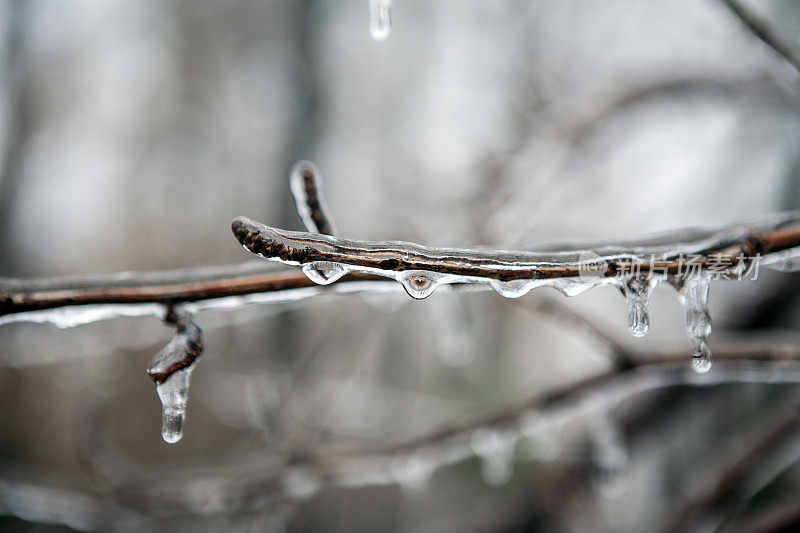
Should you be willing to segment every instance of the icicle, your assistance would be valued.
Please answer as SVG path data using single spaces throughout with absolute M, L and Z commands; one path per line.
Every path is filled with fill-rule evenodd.
M 382 41 L 388 38 L 391 32 L 391 16 L 392 0 L 369 0 L 370 12 L 370 34 L 373 39 L 377 41 Z
M 150 376 L 157 384 L 157 392 L 162 404 L 162 437 L 164 441 L 171 444 L 179 441 L 182 437 L 189 386 L 192 372 L 195 367 L 195 363 L 202 350 L 202 332 L 198 326 L 192 323 L 179 325 L 176 333 L 167 345 L 153 358 L 147 371 Z
M 416 453 L 405 456 L 399 456 L 393 460 L 390 466 L 390 475 L 404 490 L 411 491 L 417 490 L 425 487 L 433 473 L 435 468 L 434 462 L 424 457 L 420 453 Z
M 162 383 L 157 385 L 157 392 L 162 404 L 162 437 L 164 441 L 171 444 L 177 442 L 182 439 L 185 416 L 185 412 L 190 381 L 191 370 L 186 369 L 174 373 Z
M 648 310 L 651 285 L 648 279 L 644 276 L 639 275 L 631 277 L 625 281 L 621 289 L 625 297 L 628 308 L 628 323 L 631 334 L 638 337 L 644 336 L 647 332 L 649 328 Z
M 349 272 L 349 269 L 343 265 L 338 263 L 322 261 L 308 263 L 302 266 L 303 273 L 312 281 L 320 285 L 327 285 L 336 281 Z
M 481 475 L 488 484 L 497 486 L 507 483 L 513 475 L 513 456 L 516 440 L 512 435 L 503 434 L 487 429 L 478 429 L 473 434 L 470 441 L 473 452 L 480 458 Z
M 710 277 L 691 277 L 684 280 L 680 291 L 686 312 L 686 329 L 692 343 L 694 350 L 692 362 L 692 368 L 699 373 L 704 373 L 710 371 L 712 364 L 712 356 L 708 341 L 712 328 L 712 323 L 708 308 L 708 301 L 710 282 Z
M 436 288 L 437 284 L 431 275 L 419 272 L 406 272 L 400 276 L 399 280 L 408 294 L 413 298 L 418 299 L 424 299 L 431 295 Z

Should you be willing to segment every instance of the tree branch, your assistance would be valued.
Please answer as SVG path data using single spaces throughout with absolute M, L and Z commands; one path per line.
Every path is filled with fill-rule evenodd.
M 300 272 L 292 271 L 275 272 L 263 263 L 248 262 L 234 265 L 148 272 L 135 272 L 77 277 L 43 278 L 0 278 L 0 316 L 72 306 L 99 304 L 137 304 L 150 303 L 168 306 L 188 302 L 197 302 L 233 296 L 240 296 L 259 293 L 278 293 L 307 288 L 321 289 Z M 354 274 L 343 279 L 342 283 L 361 281 L 384 281 L 372 276 Z M 326 291 L 315 290 L 314 295 Z
M 520 251 L 484 251 L 444 248 L 431 248 L 409 243 L 353 241 L 316 234 L 274 229 L 243 217 L 237 218 L 232 225 L 236 236 L 248 249 L 258 254 L 292 264 L 335 263 L 347 266 L 348 274 L 335 279 L 337 288 L 321 287 L 300 272 L 275 272 L 258 263 L 149 272 L 54 278 L 0 278 L 0 324 L 27 319 L 19 313 L 46 311 L 84 305 L 154 304 L 168 306 L 190 302 L 210 302 L 227 297 L 260 294 L 274 295 L 273 300 L 288 301 L 330 292 L 355 292 L 393 289 L 384 285 L 387 277 L 403 281 L 420 290 L 412 292 L 415 297 L 424 297 L 443 283 L 457 286 L 482 282 L 507 295 L 520 296 L 535 286 L 549 284 L 567 293 L 612 281 L 614 276 L 640 261 L 643 274 L 652 269 L 673 273 L 686 268 L 690 260 L 695 264 L 707 265 L 715 258 L 734 264 L 740 255 L 775 254 L 800 246 L 800 215 L 792 212 L 773 217 L 770 221 L 733 226 L 717 231 L 681 231 L 656 239 L 597 246 L 571 247 L 542 252 Z M 596 254 L 596 259 L 588 263 L 581 260 L 585 253 Z M 364 281 L 381 284 L 354 285 Z M 291 293 L 304 288 L 304 293 Z
M 800 405 L 795 400 L 790 408 L 780 413 L 743 451 L 738 453 L 708 486 L 706 490 L 687 502 L 675 515 L 675 521 L 663 531 L 682 531 L 693 530 L 699 523 L 714 524 L 714 529 L 720 526 L 725 517 L 726 511 L 736 507 L 742 500 L 752 497 L 752 491 L 744 490 L 743 485 L 752 484 L 753 477 L 762 477 L 769 471 L 768 480 L 773 478 L 795 462 L 800 452 L 796 445 L 800 430 Z M 794 444 L 793 451 L 787 461 L 783 461 L 770 471 L 764 464 L 774 461 L 779 449 Z M 736 451 L 742 447 L 737 444 Z
M 404 273 L 424 272 L 449 277 L 442 280 L 428 280 L 443 283 L 538 281 L 568 278 L 596 277 L 600 280 L 633 271 L 632 267 L 638 264 L 641 273 L 658 272 L 679 273 L 688 269 L 690 256 L 698 256 L 694 262 L 705 266 L 716 260 L 736 265 L 741 253 L 746 258 L 780 252 L 800 246 L 800 213 L 792 212 L 765 221 L 733 226 L 716 231 L 679 231 L 666 236 L 633 243 L 628 242 L 582 247 L 567 247 L 544 251 L 518 251 L 433 248 L 407 242 L 350 240 L 312 233 L 282 230 L 262 224 L 246 217 L 237 217 L 232 224 L 234 235 L 245 248 L 261 257 L 291 265 L 325 269 L 331 264 L 345 267 L 339 273 L 354 271 L 398 279 Z M 590 262 L 584 258 L 588 252 L 596 255 Z M 317 283 L 336 281 L 329 277 Z

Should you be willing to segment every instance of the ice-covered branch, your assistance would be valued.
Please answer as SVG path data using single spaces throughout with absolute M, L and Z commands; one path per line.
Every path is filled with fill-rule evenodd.
M 246 249 L 266 259 L 298 267 L 312 280 L 321 285 L 330 285 L 346 275 L 355 273 L 392 279 L 400 283 L 409 295 L 416 299 L 426 298 L 440 286 L 477 284 L 490 287 L 505 297 L 518 298 L 537 287 L 550 286 L 571 297 L 601 284 L 618 287 L 627 300 L 630 331 L 637 336 L 644 335 L 649 329 L 648 308 L 650 295 L 657 282 L 666 281 L 677 290 L 686 309 L 687 331 L 694 347 L 693 366 L 700 373 L 711 368 L 711 353 L 708 340 L 711 331 L 708 298 L 710 280 L 734 273 L 741 279 L 746 270 L 762 263 L 780 268 L 793 268 L 792 260 L 800 244 L 800 213 L 793 212 L 713 231 L 685 230 L 643 241 L 519 251 L 436 248 L 400 241 L 356 241 L 317 233 L 289 231 L 273 228 L 246 217 L 237 217 L 232 223 L 232 232 Z
M 273 302 L 292 301 L 331 292 L 353 292 L 382 290 L 374 284 L 381 279 L 355 274 L 341 280 L 344 286 L 323 290 L 301 273 L 290 271 L 277 272 L 262 263 L 247 262 L 242 264 L 146 272 L 128 272 L 116 274 L 75 277 L 33 278 L 0 278 L 0 324 L 23 321 L 50 322 L 63 326 L 70 326 L 118 316 L 150 314 L 165 317 L 168 307 L 192 304 L 196 308 L 230 308 L 261 301 Z
M 245 248 L 263 258 L 302 268 L 309 277 L 320 284 L 328 284 L 353 271 L 394 279 L 402 283 L 411 297 L 424 299 L 439 285 L 456 283 L 486 283 L 505 296 L 518 297 L 539 286 L 553 286 L 571 296 L 599 284 L 609 284 L 620 274 L 639 272 L 679 275 L 686 272 L 691 265 L 709 266 L 712 262 L 736 266 L 740 261 L 785 251 L 800 246 L 800 213 L 792 212 L 761 221 L 737 225 L 715 231 L 686 230 L 644 241 L 566 247 L 537 251 L 478 250 L 451 248 L 434 248 L 400 241 L 356 241 L 314 233 L 282 230 L 265 225 L 246 217 L 237 217 L 232 223 L 232 232 Z
M 157 383 L 164 410 L 162 433 L 167 443 L 180 440 L 190 375 L 202 347 L 201 329 L 189 318 L 202 309 L 231 309 L 250 303 L 290 302 L 328 292 L 344 293 L 398 289 L 398 283 L 415 299 L 426 298 L 438 288 L 492 288 L 504 297 L 517 298 L 538 287 L 551 286 L 570 296 L 604 284 L 618 288 L 627 300 L 630 332 L 639 337 L 649 329 L 648 309 L 650 294 L 659 282 L 666 281 L 677 290 L 686 310 L 686 328 L 694 349 L 693 368 L 702 374 L 711 368 L 709 297 L 710 281 L 733 274 L 739 277 L 761 264 L 794 270 L 800 244 L 800 213 L 792 212 L 716 230 L 683 230 L 643 241 L 557 247 L 521 251 L 435 248 L 399 241 L 355 241 L 334 236 L 334 223 L 326 208 L 318 169 L 307 161 L 296 164 L 289 178 L 297 209 L 309 232 L 287 231 L 270 227 L 243 216 L 232 221 L 233 234 L 246 249 L 266 259 L 301 268 L 302 272 L 269 272 L 255 264 L 162 272 L 43 280 L 0 279 L 0 324 L 21 320 L 48 321 L 64 327 L 127 314 L 153 314 L 167 320 L 183 317 L 172 340 L 154 359 L 148 372 Z M 628 359 L 613 342 L 606 342 L 616 351 L 617 359 Z

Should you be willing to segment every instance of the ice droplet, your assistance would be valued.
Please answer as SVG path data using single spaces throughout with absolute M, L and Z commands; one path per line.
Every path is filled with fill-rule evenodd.
M 185 417 L 185 413 L 192 366 L 174 373 L 162 383 L 157 385 L 157 391 L 162 404 L 162 437 L 165 442 L 172 444 L 182 439 Z
M 709 277 L 688 277 L 681 282 L 680 291 L 686 313 L 686 329 L 694 350 L 692 358 L 692 369 L 699 373 L 707 373 L 712 367 L 712 355 L 708 341 L 712 328 L 712 323 L 708 307 L 710 281 Z
M 478 429 L 472 435 L 470 443 L 473 451 L 480 459 L 480 469 L 481 475 L 486 483 L 497 486 L 507 483 L 513 475 L 513 456 L 516 440 L 512 435 L 504 434 L 488 429 Z
M 502 296 L 508 298 L 518 298 L 530 292 L 534 286 L 534 284 L 531 280 L 521 279 L 516 280 L 504 281 L 490 280 L 490 287 Z
M 437 285 L 436 281 L 428 274 L 416 272 L 407 272 L 401 276 L 400 281 L 406 291 L 412 298 L 419 299 L 424 299 L 431 295 L 435 289 Z
M 625 281 L 621 289 L 625 297 L 628 308 L 628 323 L 631 334 L 638 337 L 644 336 L 647 332 L 649 328 L 649 324 L 648 311 L 651 286 L 648 280 L 645 276 L 634 276 Z
M 370 24 L 369 29 L 371 37 L 377 41 L 382 41 L 388 38 L 391 32 L 391 16 L 392 0 L 369 0 L 370 14 Z
M 338 263 L 322 261 L 308 263 L 302 266 L 303 273 L 312 281 L 320 285 L 327 285 L 336 281 L 349 272 L 345 266 Z
M 695 372 L 700 373 L 707 373 L 711 369 L 713 360 L 710 348 L 707 341 L 701 340 L 696 343 L 694 352 L 692 358 L 692 367 Z

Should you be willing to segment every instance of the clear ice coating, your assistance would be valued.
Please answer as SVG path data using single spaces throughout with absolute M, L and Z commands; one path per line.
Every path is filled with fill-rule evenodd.
M 177 442 L 182 439 L 189 385 L 192 373 L 196 365 L 196 361 L 202 350 L 202 332 L 198 326 L 192 323 L 187 323 L 178 326 L 177 331 L 168 344 L 154 356 L 147 370 L 148 374 L 157 382 L 157 393 L 162 405 L 162 437 L 164 441 L 171 444 Z
M 694 351 L 692 362 L 692 368 L 699 373 L 704 373 L 710 371 L 712 364 L 712 355 L 708 341 L 712 328 L 712 323 L 708 308 L 708 302 L 710 282 L 710 277 L 686 277 L 679 288 L 686 312 L 686 329 L 692 343 Z
M 341 264 L 332 262 L 319 261 L 308 263 L 302 266 L 303 273 L 312 281 L 320 285 L 327 285 L 336 281 L 349 272 L 348 269 Z
M 370 14 L 370 27 L 369 25 L 370 36 L 377 41 L 382 41 L 388 38 L 391 32 L 391 16 L 392 0 L 369 0 Z
M 624 281 L 621 289 L 626 299 L 628 310 L 628 323 L 631 334 L 638 337 L 644 336 L 647 332 L 649 328 L 648 310 L 651 285 L 648 279 L 644 276 L 633 276 Z

